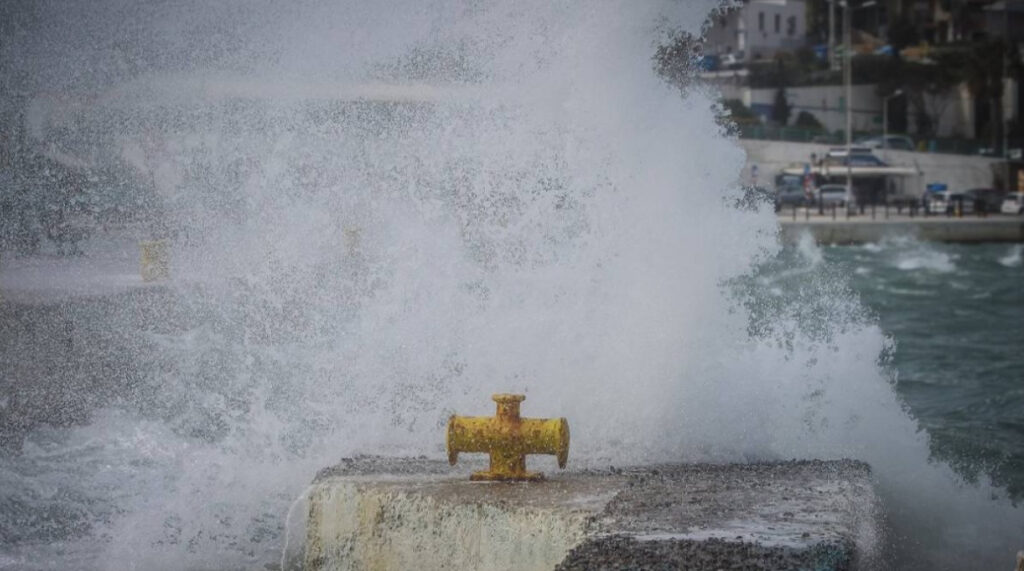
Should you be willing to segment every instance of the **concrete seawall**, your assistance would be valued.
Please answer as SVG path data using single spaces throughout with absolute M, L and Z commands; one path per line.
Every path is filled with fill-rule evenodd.
M 765 570 L 812 569 L 824 571 L 877 568 L 883 542 L 880 503 L 873 490 L 868 465 L 851 461 L 812 461 L 723 465 L 664 465 L 617 470 L 552 473 L 546 482 L 522 483 L 470 482 L 468 467 L 449 468 L 446 463 L 424 459 L 362 457 L 348 460 L 321 473 L 311 491 L 305 557 L 306 570 L 409 569 L 534 569 L 538 570 L 631 569 L 758 569 Z
M 887 219 L 878 213 L 873 221 L 869 214 L 846 219 L 841 216 L 834 220 L 828 215 L 807 214 L 802 210 L 797 213 L 795 221 L 788 213 L 779 216 L 783 242 L 790 243 L 798 241 L 802 235 L 809 234 L 817 243 L 834 244 L 852 244 L 878 241 L 889 237 L 908 236 L 927 241 L 974 243 L 991 242 L 1024 242 L 1024 217 L 1014 216 L 967 217 L 963 218 L 891 216 Z

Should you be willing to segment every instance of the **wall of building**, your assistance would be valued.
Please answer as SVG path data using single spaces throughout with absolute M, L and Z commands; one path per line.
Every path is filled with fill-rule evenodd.
M 707 45 L 712 47 L 708 52 L 718 54 L 744 52 L 745 60 L 770 59 L 780 50 L 794 50 L 805 44 L 806 28 L 806 8 L 804 0 L 752 0 L 741 8 L 712 18 L 712 25 L 706 36 Z
M 791 122 L 802 111 L 810 112 L 821 122 L 828 131 L 846 130 L 845 91 L 842 85 L 831 86 L 793 87 L 786 89 L 787 100 L 792 107 Z M 876 94 L 876 84 L 852 86 L 853 131 L 868 131 L 881 130 L 882 126 L 881 100 Z M 767 122 L 778 88 L 751 88 L 727 81 L 715 84 L 724 99 L 738 99 Z

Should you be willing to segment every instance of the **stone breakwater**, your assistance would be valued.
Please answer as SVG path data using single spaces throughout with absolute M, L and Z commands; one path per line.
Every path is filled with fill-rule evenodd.
M 528 484 L 475 483 L 468 480 L 469 468 L 450 469 L 438 460 L 366 458 L 348 460 L 319 474 L 311 492 L 305 559 L 306 569 L 323 570 L 386 568 L 561 569 L 722 569 L 863 569 L 875 567 L 882 538 L 880 504 L 871 485 L 868 465 L 852 461 L 812 461 L 719 465 L 672 465 L 553 474 L 548 482 Z
M 913 217 L 891 214 L 886 217 L 879 207 L 873 218 L 869 211 L 865 214 L 846 219 L 840 212 L 834 220 L 829 212 L 820 216 L 814 208 L 809 213 L 800 208 L 794 216 L 788 208 L 779 217 L 782 241 L 792 243 L 798 241 L 802 235 L 809 234 L 817 243 L 834 244 L 853 244 L 879 241 L 883 239 L 905 236 L 927 241 L 974 243 L 989 242 L 1024 242 L 1024 216 L 992 215 L 984 218 L 972 216 L 960 218 L 943 216 Z

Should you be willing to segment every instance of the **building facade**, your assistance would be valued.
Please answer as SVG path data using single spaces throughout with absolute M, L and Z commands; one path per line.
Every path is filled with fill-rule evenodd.
M 754 61 L 773 58 L 779 51 L 791 51 L 803 46 L 806 34 L 806 8 L 804 0 L 751 0 L 737 9 L 726 10 L 713 17 L 706 37 L 709 54 L 722 57 L 731 56 L 738 62 Z

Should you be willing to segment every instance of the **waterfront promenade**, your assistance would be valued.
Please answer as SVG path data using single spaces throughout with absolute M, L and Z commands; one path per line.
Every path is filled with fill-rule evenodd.
M 882 207 L 878 207 L 873 213 L 867 208 L 864 214 L 852 213 L 848 216 L 842 209 L 834 213 L 828 210 L 820 215 L 817 208 L 785 209 L 778 214 L 782 239 L 788 243 L 797 241 L 805 233 L 809 233 L 818 243 L 839 244 L 849 244 L 875 242 L 887 237 L 908 236 L 927 241 L 977 243 L 984 242 L 1024 242 L 1024 215 L 990 214 L 986 216 L 968 215 L 961 217 L 937 215 L 925 216 L 917 215 L 912 217 L 904 213 L 897 214 L 891 207 L 887 213 Z

